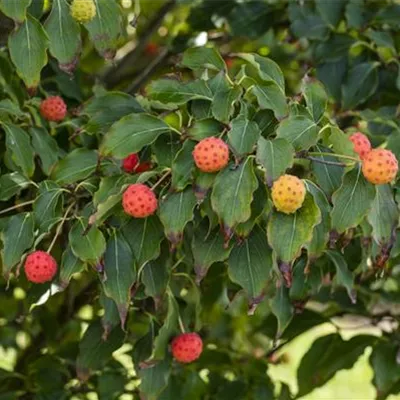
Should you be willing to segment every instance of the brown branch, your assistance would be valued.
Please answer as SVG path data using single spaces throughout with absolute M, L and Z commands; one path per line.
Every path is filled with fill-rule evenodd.
M 108 70 L 104 75 L 102 79 L 108 88 L 116 85 L 124 78 L 127 72 L 138 59 L 152 36 L 158 29 L 162 23 L 166 14 L 173 10 L 176 4 L 176 0 L 169 0 L 161 7 L 145 29 L 136 46 L 131 52 L 127 54 L 113 67 Z

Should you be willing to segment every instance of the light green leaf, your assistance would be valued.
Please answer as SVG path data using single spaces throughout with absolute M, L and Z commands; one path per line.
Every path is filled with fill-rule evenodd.
M 164 230 L 167 237 L 174 246 L 182 240 L 183 231 L 187 223 L 193 219 L 193 210 L 197 203 L 196 198 L 191 187 L 187 187 L 184 191 L 170 194 L 161 202 L 159 212 L 160 219 L 164 226 Z
M 354 148 L 354 144 L 350 140 L 348 135 L 347 135 L 336 126 L 332 126 L 328 129 L 330 129 L 329 141 L 332 145 L 332 149 L 334 153 L 348 155 L 355 157 L 357 157 L 357 153 L 355 153 Z
M 217 213 L 226 229 L 230 230 L 239 223 L 247 221 L 251 215 L 251 204 L 254 192 L 258 186 L 258 182 L 254 170 L 251 158 L 246 158 L 242 163 L 234 168 L 232 164 L 226 168 L 217 175 L 211 197 L 212 206 L 213 210 Z
M 281 119 L 285 117 L 288 113 L 288 108 L 285 94 L 277 84 L 273 82 L 269 82 L 269 83 L 261 85 L 254 85 L 252 89 L 252 93 L 256 96 L 261 109 L 268 109 L 273 111 L 276 118 Z
M 5 174 L 0 177 L 0 201 L 4 201 L 8 200 L 12 197 L 17 194 L 22 190 L 26 188 L 30 185 L 30 181 L 18 172 L 14 172 L 9 174 Z
M 226 68 L 225 63 L 218 51 L 214 48 L 204 47 L 195 47 L 187 49 L 184 53 L 182 61 L 182 65 L 193 70 L 204 68 L 216 70 L 218 71 Z
M 140 392 L 144 394 L 148 400 L 155 400 L 160 398 L 160 395 L 166 387 L 168 383 L 169 378 L 171 371 L 171 361 L 167 358 L 153 365 L 139 369 L 138 374 L 140 378 Z
M 279 261 L 290 262 L 296 258 L 300 253 L 302 248 L 312 239 L 313 229 L 321 220 L 321 213 L 312 196 L 308 193 L 301 208 L 292 214 L 285 214 L 274 210 L 270 218 L 268 225 L 268 241 L 275 252 Z
M 26 18 L 26 10 L 30 4 L 32 0 L 0 0 L 0 9 L 4 14 L 18 23 L 22 23 Z
M 231 124 L 231 129 L 228 133 L 229 143 L 235 152 L 239 156 L 243 156 L 246 154 L 252 153 L 255 145 L 261 134 L 261 131 L 258 125 L 255 121 L 251 121 L 241 114 L 233 120 Z
M 62 185 L 67 185 L 83 180 L 93 174 L 96 169 L 98 162 L 98 155 L 96 151 L 82 148 L 74 150 L 56 164 L 51 175 L 51 179 Z
M 41 167 L 43 171 L 46 175 L 50 175 L 51 171 L 53 167 L 57 162 L 59 158 L 59 154 L 60 150 L 58 146 L 57 142 L 45 129 L 34 127 L 30 129 L 30 133 L 32 138 L 32 142 L 33 148 L 35 152 L 39 157 L 41 162 Z
M 33 206 L 34 216 L 36 225 L 42 233 L 47 232 L 59 221 L 62 216 L 62 212 L 63 200 L 62 196 L 63 192 L 60 186 L 58 186 L 54 181 L 44 181 L 39 184 L 38 195 Z
M 361 167 L 357 167 L 345 174 L 341 187 L 333 194 L 332 198 L 333 208 L 331 214 L 332 224 L 332 228 L 341 233 L 350 228 L 357 226 L 369 211 L 375 198 L 376 192 L 375 186 L 365 180 L 361 172 Z
M 96 4 L 96 14 L 93 20 L 85 24 L 85 28 L 88 30 L 90 38 L 96 49 L 105 59 L 113 59 L 117 49 L 119 36 L 121 35 L 122 29 L 122 23 L 120 7 L 116 2 L 107 0 L 94 0 Z
M 256 158 L 257 162 L 264 166 L 266 173 L 266 179 L 269 185 L 270 185 L 278 178 L 285 173 L 286 169 L 290 168 L 293 164 L 294 158 L 294 148 L 284 139 L 279 139 L 267 140 L 261 136 L 257 144 L 257 149 Z
M 142 219 L 133 219 L 124 226 L 123 226 L 122 231 L 126 240 L 131 247 L 139 270 L 148 262 L 158 257 L 160 253 L 160 247 L 163 237 L 163 228 L 157 216 L 152 216 Z
M 280 138 L 286 139 L 297 151 L 302 150 L 308 150 L 312 146 L 316 144 L 318 139 L 318 128 L 315 122 L 303 116 L 290 116 L 279 124 L 277 131 L 277 137 Z
M 327 95 L 325 90 L 323 86 L 320 82 L 308 79 L 303 81 L 303 89 L 302 89 L 307 106 L 307 108 L 313 118 L 314 122 L 318 123 L 324 114 L 327 106 Z
M 228 262 L 228 273 L 231 280 L 237 283 L 244 288 L 249 299 L 249 303 L 251 306 L 260 302 L 264 296 L 264 291 L 266 288 L 269 280 L 272 267 L 272 252 L 268 244 L 265 231 L 257 225 L 252 232 L 249 237 L 234 246 L 230 255 Z
M 18 104 L 14 102 L 9 99 L 4 99 L 0 101 L 0 115 L 3 114 L 9 114 L 7 115 L 18 117 L 18 118 L 23 116 L 24 115 L 20 108 Z
M 21 261 L 22 256 L 26 250 L 30 248 L 33 244 L 34 238 L 34 221 L 32 213 L 19 213 L 9 218 L 6 226 L 2 233 L 3 248 L 2 250 L 3 272 L 4 276 L 7 278 L 11 270 L 17 263 Z
M 393 197 L 393 192 L 390 185 L 376 185 L 376 195 L 367 217 L 369 222 L 372 226 L 373 238 L 378 244 L 382 245 L 390 242 L 393 232 L 397 228 L 399 221 L 399 211 Z
M 243 91 L 237 86 L 236 87 L 227 89 L 222 89 L 217 91 L 214 96 L 212 103 L 212 114 L 216 120 L 220 121 L 224 123 L 228 123 L 231 117 L 235 110 L 235 104 L 239 99 Z
M 42 69 L 47 63 L 47 56 L 46 52 L 48 45 L 48 37 L 42 25 L 35 19 L 28 15 L 25 21 L 15 31 L 10 34 L 8 43 L 11 59 L 15 66 L 18 74 L 25 83 L 28 88 L 36 88 L 40 80 L 40 73 Z
M 61 69 L 70 72 L 73 70 L 78 60 L 78 56 L 81 46 L 81 38 L 79 25 L 72 17 L 69 10 L 69 6 L 66 0 L 53 0 L 51 12 L 45 23 L 45 28 L 49 38 L 49 48 L 50 52 L 58 61 Z
M 92 227 L 86 232 L 88 224 L 88 221 L 81 216 L 72 227 L 69 233 L 69 243 L 74 254 L 83 261 L 89 262 L 94 264 L 99 262 L 106 248 L 106 243 L 102 233 L 97 227 Z
M 7 149 L 11 152 L 13 160 L 17 166 L 21 168 L 25 176 L 30 177 L 33 175 L 35 167 L 34 162 L 34 153 L 31 144 L 29 135 L 23 130 L 19 127 L 15 125 L 6 123 L 2 123 L 2 125 L 6 134 L 6 143 Z
M 104 273 L 105 277 L 103 283 L 105 294 L 114 300 L 117 305 L 119 313 L 122 327 L 124 326 L 127 315 L 131 294 L 131 288 L 135 282 L 136 276 L 135 260 L 131 248 L 121 233 L 113 232 L 107 243 L 106 251 L 104 257 Z
M 153 143 L 161 134 L 169 132 L 169 128 L 167 124 L 161 120 L 151 115 L 145 114 L 135 114 L 137 113 L 125 116 L 117 122 L 113 124 L 107 134 L 105 135 L 102 143 L 100 149 L 101 154 L 106 155 L 111 155 L 116 157 L 122 159 L 132 153 L 137 153 L 145 146 Z

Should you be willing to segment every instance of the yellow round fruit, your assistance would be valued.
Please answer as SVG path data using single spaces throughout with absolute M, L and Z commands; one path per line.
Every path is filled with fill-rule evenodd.
M 79 23 L 86 23 L 91 21 L 95 17 L 96 13 L 96 6 L 93 0 L 73 0 L 70 9 L 71 16 Z
M 295 176 L 289 175 L 287 174 L 282 176 L 277 180 L 274 183 L 272 187 L 272 198 L 274 205 L 278 211 L 288 214 L 293 213 L 301 207 L 304 201 L 306 193 L 306 189 L 304 184 L 302 180 Z

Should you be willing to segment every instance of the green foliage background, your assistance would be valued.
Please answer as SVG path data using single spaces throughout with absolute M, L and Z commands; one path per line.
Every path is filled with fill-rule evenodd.
M 355 394 L 383 400 L 400 392 L 400 373 L 398 320 L 400 239 L 398 230 L 399 208 L 398 184 L 374 186 L 363 178 L 348 135 L 361 129 L 374 145 L 390 149 L 400 158 L 399 102 L 400 98 L 400 5 L 398 1 L 320 0 L 302 2 L 263 0 L 136 1 L 96 0 L 96 19 L 81 26 L 70 17 L 67 0 L 0 0 L 0 202 L 1 261 L 3 277 L 0 283 L 0 399 L 231 399 L 323 399 L 320 387 L 344 376 L 354 365 L 364 387 L 371 381 L 375 389 Z M 195 168 L 191 154 L 195 143 L 205 137 L 223 135 L 234 154 L 230 165 L 218 174 L 203 174 Z M 271 183 L 286 172 L 299 176 L 308 186 L 303 208 L 290 217 L 275 211 L 270 200 Z M 122 213 L 121 194 L 126 186 L 139 181 L 154 186 L 160 202 L 158 214 L 143 220 L 132 220 Z M 27 282 L 22 267 L 25 255 L 34 249 L 46 249 L 59 231 L 52 253 L 61 268 L 53 284 L 35 286 Z M 181 326 L 202 336 L 206 348 L 198 361 L 185 367 L 171 359 L 168 343 Z M 60 94 L 68 104 L 69 118 L 58 124 L 45 122 L 37 111 L 43 97 Z M 134 152 L 153 164 L 153 170 L 131 176 L 121 170 L 121 159 Z M 337 387 L 326 395 L 338 399 L 349 395 Z

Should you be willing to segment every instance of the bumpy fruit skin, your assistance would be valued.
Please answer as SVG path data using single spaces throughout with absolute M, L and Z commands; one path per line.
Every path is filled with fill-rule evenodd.
M 384 184 L 389 183 L 394 180 L 397 174 L 398 170 L 398 162 L 394 154 L 390 150 L 382 149 L 372 149 L 368 154 L 362 161 L 362 171 L 365 178 L 370 182 L 374 184 Z
M 139 164 L 139 157 L 136 153 L 132 153 L 123 160 L 122 167 L 126 173 L 133 173 Z
M 71 16 L 79 23 L 86 23 L 92 20 L 96 15 L 96 8 L 95 4 L 93 0 L 73 0 L 70 9 Z
M 58 122 L 64 119 L 66 115 L 67 111 L 67 107 L 65 103 L 61 97 L 57 96 L 51 96 L 41 102 L 40 109 L 41 114 L 46 120 Z
M 27 256 L 24 267 L 26 276 L 28 280 L 34 283 L 44 283 L 52 280 L 57 272 L 57 264 L 54 258 L 49 254 L 43 251 L 35 251 Z
M 189 363 L 199 358 L 202 352 L 203 348 L 203 343 L 201 337 L 196 333 L 184 333 L 174 338 L 172 342 L 172 354 L 176 360 L 182 363 Z
M 131 184 L 125 191 L 123 195 L 122 203 L 125 213 L 132 216 L 136 218 L 145 218 L 155 213 L 157 209 L 158 205 L 156 196 L 150 189 L 150 188 L 143 184 Z
M 301 207 L 304 201 L 306 193 L 306 189 L 303 181 L 295 176 L 289 175 L 287 174 L 282 176 L 274 182 L 272 189 L 272 199 L 275 206 L 277 210 L 287 214 L 293 213 Z
M 361 160 L 365 158 L 365 157 L 371 150 L 371 144 L 369 140 L 365 135 L 360 132 L 355 132 L 357 133 L 352 134 L 349 139 L 351 140 L 354 146 L 354 150 L 359 156 Z
M 214 137 L 209 137 L 200 141 L 195 147 L 193 151 L 193 155 L 196 165 L 200 170 L 204 172 L 211 173 L 219 171 L 224 168 L 228 164 L 229 160 L 229 149 L 226 143 L 222 139 Z

